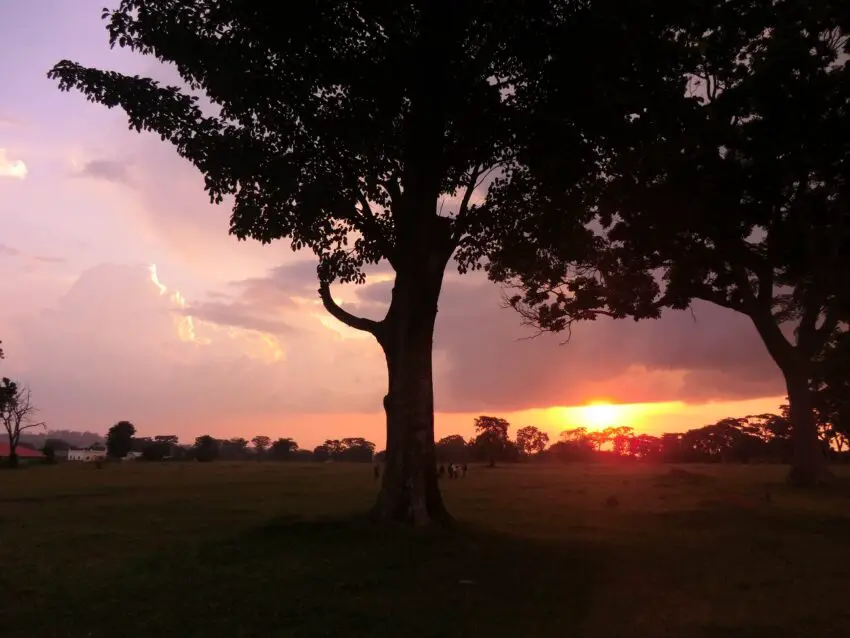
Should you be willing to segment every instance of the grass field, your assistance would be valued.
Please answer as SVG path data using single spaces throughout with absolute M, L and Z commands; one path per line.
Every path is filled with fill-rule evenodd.
M 135 464 L 96 469 L 90 465 L 45 466 L 0 473 L 0 635 L 7 637 L 244 637 L 364 636 L 465 638 L 602 637 L 813 637 L 850 636 L 850 474 L 843 472 L 836 487 L 817 495 L 793 492 L 783 485 L 784 468 L 771 466 L 687 467 L 600 466 L 472 468 L 466 479 L 443 483 L 448 505 L 461 522 L 457 530 L 420 532 L 375 527 L 355 517 L 372 503 L 376 488 L 369 466 L 259 464 Z

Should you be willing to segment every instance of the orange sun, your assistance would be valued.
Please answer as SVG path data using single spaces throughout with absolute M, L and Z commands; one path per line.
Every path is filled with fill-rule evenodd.
M 596 402 L 581 408 L 580 407 L 582 424 L 589 428 L 602 429 L 615 425 L 617 425 L 617 421 L 622 418 L 622 410 L 619 406 L 605 402 Z

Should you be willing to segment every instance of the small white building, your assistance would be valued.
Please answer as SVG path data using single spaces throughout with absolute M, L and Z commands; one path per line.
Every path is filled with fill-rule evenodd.
M 68 450 L 67 461 L 79 461 L 86 462 L 101 461 L 106 459 L 107 453 L 105 450 Z

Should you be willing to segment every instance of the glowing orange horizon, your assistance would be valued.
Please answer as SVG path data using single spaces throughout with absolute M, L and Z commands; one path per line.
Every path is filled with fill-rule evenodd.
M 505 418 L 511 423 L 510 436 L 522 427 L 532 425 L 546 432 L 554 443 L 562 431 L 582 427 L 595 432 L 609 426 L 593 425 L 585 415 L 603 403 L 611 413 L 605 419 L 616 418 L 611 427 L 628 426 L 636 432 L 657 435 L 666 432 L 679 432 L 716 422 L 724 418 L 771 412 L 777 412 L 785 397 L 778 396 L 757 399 L 690 404 L 679 401 L 647 403 L 617 403 L 594 397 L 590 402 L 581 405 L 545 407 L 511 411 L 479 409 L 474 412 L 436 412 L 435 417 L 436 439 L 456 433 L 467 439 L 475 435 L 473 419 L 483 413 Z M 313 413 L 252 415 L 249 423 L 242 419 L 223 419 L 213 422 L 205 421 L 202 430 L 194 420 L 176 424 L 172 417 L 163 427 L 151 423 L 140 432 L 140 436 L 152 436 L 165 430 L 178 432 L 183 442 L 192 442 L 197 435 L 208 434 L 221 438 L 241 436 L 249 439 L 258 433 L 272 437 L 292 437 L 303 447 L 311 449 L 325 440 L 350 436 L 363 436 L 375 442 L 379 449 L 383 449 L 385 438 L 385 414 L 376 410 L 368 413 Z

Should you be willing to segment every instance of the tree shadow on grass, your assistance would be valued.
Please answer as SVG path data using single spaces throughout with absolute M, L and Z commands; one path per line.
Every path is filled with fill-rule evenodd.
M 200 543 L 191 550 L 140 560 L 108 580 L 77 591 L 69 602 L 79 613 L 63 614 L 61 631 L 30 635 L 114 636 L 118 629 L 122 636 L 228 636 L 324 636 L 497 637 L 582 635 L 581 624 L 592 593 L 591 558 L 583 548 L 533 541 L 470 528 L 420 531 L 371 525 L 363 520 L 301 521 L 281 518 L 226 541 Z

